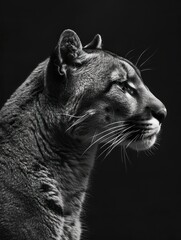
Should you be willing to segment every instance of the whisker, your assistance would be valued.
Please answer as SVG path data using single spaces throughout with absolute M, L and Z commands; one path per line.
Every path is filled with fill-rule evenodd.
M 113 140 L 113 143 L 112 143 L 111 145 L 107 147 L 103 152 L 103 154 L 105 152 L 108 151 L 106 154 L 103 160 L 105 160 L 106 157 L 108 156 L 112 151 L 114 149 L 114 147 L 111 148 L 112 144 L 117 140 L 118 137 L 115 137 L 115 139 Z M 109 151 L 108 151 L 109 150 Z
M 126 128 L 122 131 L 121 132 L 117 137 L 118 140 L 121 140 L 118 138 L 120 138 L 122 134 L 123 136 L 121 137 L 125 136 L 126 135 L 127 137 L 126 133 L 125 135 L 123 135 L 124 132 L 135 126 L 136 125 L 133 125 L 131 126 L 127 128 Z M 114 141 L 111 145 L 110 147 L 111 147 L 117 142 Z M 133 131 L 130 133 L 129 131 L 128 135 L 132 133 L 133 133 Z M 116 140 L 116 139 L 115 138 L 115 140 Z
M 113 147 L 113 149 L 117 146 L 121 144 L 121 142 L 125 141 L 128 136 L 132 134 L 132 132 L 128 132 L 128 133 L 123 135 L 120 139 L 117 140 Z
M 112 139 L 107 142 L 107 141 L 99 148 L 102 149 L 103 148 L 111 142 L 114 140 Z M 115 139 L 117 137 L 117 133 L 116 131 L 114 135 L 116 135 Z
M 111 139 L 113 138 L 110 139 L 112 140 L 110 140 L 104 144 L 104 146 L 108 145 L 111 141 L 112 142 L 117 138 L 117 133 L 115 133 L 114 135 L 113 133 L 113 136 L 110 136 L 115 138 Z M 97 159 L 102 155 L 108 150 L 110 146 L 109 146 L 105 149 L 103 149 L 105 150 L 101 152 L 97 157 Z M 114 136 L 115 134 L 116 136 L 114 137 Z M 101 146 L 101 148 L 102 148 L 102 147 Z
M 135 58 L 135 55 L 134 55 L 130 57 L 127 59 L 130 61 Z
M 126 158 L 129 164 L 131 165 L 133 163 L 131 162 L 129 157 L 125 146 L 123 146 L 125 152 Z
M 126 140 L 126 137 L 130 135 L 130 133 L 128 133 L 121 136 L 122 135 L 119 135 L 120 138 L 120 136 L 122 137 L 119 139 L 118 137 L 118 140 L 113 142 L 111 145 L 112 146 L 109 146 L 108 150 L 110 147 L 110 149 L 106 155 L 105 158 L 110 154 L 115 147 L 116 147 L 122 142 Z
M 135 50 L 137 49 L 135 48 L 130 50 L 126 53 L 125 58 L 129 55 L 129 54 Z
M 128 122 L 129 121 L 125 121 L 119 120 L 120 121 L 116 121 L 108 124 L 104 127 L 108 127 L 108 126 L 120 123 L 124 123 L 127 124 Z
M 126 146 L 127 149 L 130 145 L 132 143 L 138 138 L 138 135 L 136 135 Z
M 118 129 L 117 129 L 113 130 L 113 131 L 106 134 L 100 137 L 95 141 L 89 145 L 83 153 L 82 156 L 88 151 L 91 147 L 102 139 L 103 139 L 107 136 L 113 134 L 113 133 L 118 131 Z
M 158 150 L 158 147 L 154 144 L 152 148 L 154 150 Z
M 148 149 L 144 151 L 144 153 L 148 158 L 150 155 L 150 154 L 148 150 Z
M 140 68 L 149 60 L 156 54 L 157 50 L 155 50 L 152 55 L 145 60 L 139 67 Z
M 84 121 L 84 120 L 88 118 L 88 116 L 90 115 L 86 114 L 84 115 L 73 123 L 71 126 L 66 129 L 66 133 L 68 131 L 73 127 L 79 124 Z
M 147 50 L 148 52 L 149 47 L 145 49 L 140 55 L 137 60 L 135 64 L 135 66 L 137 66 L 141 58 L 144 54 Z
M 116 137 L 115 138 L 110 140 L 107 142 L 102 146 L 100 147 L 102 148 L 111 142 L 113 143 L 105 149 L 105 150 L 100 153 L 102 154 L 99 154 L 98 158 L 105 152 L 109 149 L 111 150 L 106 154 L 106 155 L 104 159 L 106 158 L 113 149 L 114 147 L 113 148 L 115 141 L 116 143 L 118 138 L 119 139 L 123 133 L 132 127 L 134 127 L 134 125 L 133 125 L 129 127 L 124 129 L 122 132 L 121 130 L 119 135 L 116 131 Z M 114 133 L 113 137 L 115 135 Z
M 104 159 L 111 153 L 114 148 L 121 144 L 121 142 L 125 141 L 128 136 L 135 132 L 136 131 L 133 131 L 123 134 L 124 132 L 125 130 L 126 131 L 132 127 L 136 126 L 134 125 L 131 126 L 127 128 L 123 131 L 121 132 L 120 133 L 118 136 L 113 139 L 115 140 L 113 140 L 111 145 L 106 148 L 101 154 L 101 155 L 108 150 L 109 150 L 104 158 Z
M 122 160 L 124 164 L 125 168 L 125 172 L 127 173 L 127 169 L 126 156 L 127 156 L 126 153 L 124 146 L 122 146 L 123 155 L 123 159 Z
M 132 134 L 138 132 L 140 130 L 137 130 L 129 132 L 126 136 L 126 138 Z M 137 139 L 139 135 L 136 135 L 135 141 Z M 117 145 L 118 145 L 122 142 L 120 140 L 120 143 L 119 141 Z
M 120 150 L 121 148 L 121 158 L 123 164 L 123 156 L 124 158 L 123 153 L 123 147 L 121 146 Z
M 96 130 L 92 138 L 91 143 L 91 145 L 94 141 L 96 133 Z
M 106 146 L 106 145 L 108 145 L 109 143 L 112 142 L 117 136 L 118 133 L 117 133 L 118 131 L 117 130 L 116 131 L 112 131 L 110 136 L 106 137 L 106 139 L 104 139 L 105 142 L 103 146 L 102 145 L 100 149 Z M 112 139 L 114 137 L 114 139 Z M 111 140 L 109 140 L 111 138 Z M 108 139 L 109 141 L 107 141 Z M 115 137 L 114 137 L 115 136 Z
M 103 134 L 104 133 L 110 131 L 114 129 L 118 129 L 121 128 L 119 129 L 126 127 L 123 125 L 117 125 L 119 126 L 115 126 L 111 128 L 109 128 L 95 135 L 95 137 L 96 137 Z
M 75 118 L 79 118 L 83 116 L 77 116 L 69 114 L 65 114 L 63 113 L 60 115 L 67 116 Z
M 106 136 L 108 135 L 115 132 L 118 132 L 121 131 L 121 133 L 129 129 L 129 128 L 126 128 L 124 129 L 122 126 L 119 126 L 119 127 L 113 127 L 114 128 L 108 129 L 108 130 L 111 130 L 114 129 L 113 131 L 111 131 L 110 133 L 108 133 L 105 135 L 99 138 L 98 140 L 100 140 Z M 103 132 L 99 133 L 102 134 L 103 132 L 105 132 L 104 130 Z M 117 128 L 115 129 L 115 128 Z M 96 140 L 96 141 L 98 141 Z M 123 129 L 123 130 L 122 130 Z M 122 130 L 122 131 L 121 130 Z
M 143 72 L 148 71 L 153 71 L 153 69 L 151 68 L 147 68 L 139 71 Z
M 157 142 L 155 142 L 154 146 L 157 150 L 160 145 L 158 142 Z
M 153 155 L 154 154 L 152 150 L 153 149 L 147 149 L 145 152 L 145 153 L 148 157 Z M 152 146 L 152 148 L 153 148 L 153 147 Z

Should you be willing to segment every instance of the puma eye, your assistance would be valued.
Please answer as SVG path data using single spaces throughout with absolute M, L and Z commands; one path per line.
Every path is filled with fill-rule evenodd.
M 128 92 L 130 95 L 134 95 L 135 91 L 126 81 L 122 82 L 117 82 L 117 85 L 122 92 L 124 93 Z

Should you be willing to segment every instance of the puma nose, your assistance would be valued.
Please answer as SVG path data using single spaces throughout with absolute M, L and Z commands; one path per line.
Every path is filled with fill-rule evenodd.
M 165 119 L 167 115 L 167 111 L 165 107 L 161 108 L 160 110 L 156 111 L 152 111 L 152 113 L 153 117 L 154 117 L 161 123 L 162 123 L 164 119 Z

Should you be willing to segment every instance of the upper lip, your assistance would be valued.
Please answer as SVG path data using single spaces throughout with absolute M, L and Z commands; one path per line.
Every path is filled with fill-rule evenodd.
M 148 131 L 154 131 L 155 129 L 155 132 L 158 128 L 159 127 L 154 127 L 150 128 L 146 127 L 144 128 L 143 129 L 143 130 Z
M 144 133 L 146 136 L 150 136 L 158 133 L 159 131 L 159 127 L 155 127 L 153 128 L 147 128 L 143 129 Z

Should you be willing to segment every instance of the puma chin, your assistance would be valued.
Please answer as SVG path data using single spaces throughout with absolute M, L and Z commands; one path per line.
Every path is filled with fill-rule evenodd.
M 139 130 L 143 133 L 142 134 L 135 142 L 131 142 L 129 146 L 133 149 L 138 151 L 142 150 L 146 150 L 150 148 L 154 145 L 156 141 L 158 136 L 161 129 L 161 124 L 154 118 L 151 119 L 144 122 L 142 126 L 144 126 Z M 130 142 L 126 143 L 129 144 L 129 143 Z

